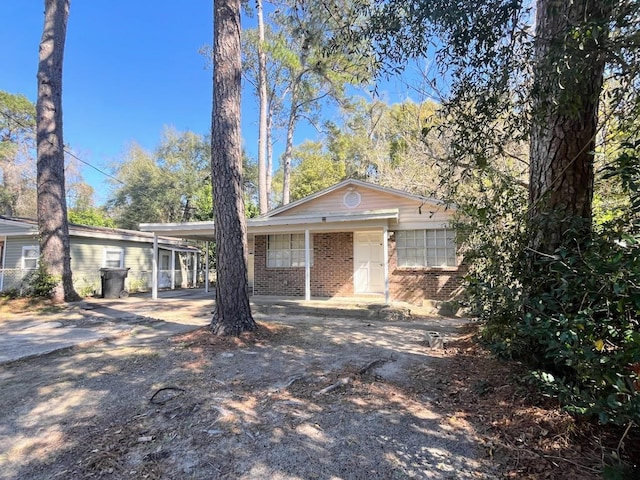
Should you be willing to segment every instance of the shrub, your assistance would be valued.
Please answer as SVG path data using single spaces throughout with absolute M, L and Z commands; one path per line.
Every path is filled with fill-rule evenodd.
M 484 321 L 482 338 L 494 352 L 526 362 L 532 369 L 530 377 L 549 394 L 558 398 L 567 411 L 584 415 L 595 416 L 603 423 L 640 422 L 640 276 L 640 236 L 637 229 L 619 222 L 604 225 L 582 249 L 570 244 L 558 249 L 553 256 L 537 256 L 533 259 L 523 256 L 525 235 L 515 230 L 510 235 L 502 234 L 508 244 L 499 245 L 492 231 L 475 252 L 487 258 L 473 266 L 467 279 L 467 299 Z M 492 253 L 492 248 L 501 248 L 500 254 Z M 576 237 L 572 232 L 567 232 L 567 239 Z
M 41 258 L 36 269 L 34 270 L 23 279 L 21 291 L 22 296 L 45 298 L 51 297 L 53 291 L 60 281 L 48 272 L 45 262 Z
M 540 289 L 533 288 L 524 305 L 526 312 L 515 333 L 518 337 L 519 356 L 530 355 L 530 360 L 537 367 L 532 376 L 558 397 L 568 410 L 586 415 L 597 415 L 601 422 L 625 423 L 629 421 L 640 421 L 640 283 L 640 235 L 614 233 L 616 229 L 605 230 L 590 241 L 584 251 L 574 248 L 559 248 L 553 258 L 540 259 L 534 285 L 545 285 Z

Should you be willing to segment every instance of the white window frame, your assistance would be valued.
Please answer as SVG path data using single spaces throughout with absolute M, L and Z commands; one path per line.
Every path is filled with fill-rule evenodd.
M 103 251 L 103 268 L 124 268 L 124 249 L 116 247 L 105 247 Z M 118 253 L 119 257 L 119 266 L 117 267 L 111 266 L 107 264 L 109 253 Z
M 400 230 L 395 232 L 396 242 L 397 268 L 458 268 L 457 248 L 454 230 L 449 228 L 439 228 L 437 229 L 409 230 Z
M 296 233 L 294 234 L 277 234 L 267 235 L 267 242 L 266 255 L 267 268 L 305 268 L 305 233 Z M 309 248 L 310 252 L 310 266 L 313 266 L 313 241 L 311 235 Z
M 21 268 L 24 270 L 34 270 L 38 268 L 40 254 L 39 250 L 39 246 L 30 245 L 30 246 L 22 246 Z M 26 261 L 30 261 L 31 260 L 35 260 L 35 265 L 32 267 L 26 265 Z M 25 254 L 29 251 L 35 251 L 35 256 L 28 256 Z

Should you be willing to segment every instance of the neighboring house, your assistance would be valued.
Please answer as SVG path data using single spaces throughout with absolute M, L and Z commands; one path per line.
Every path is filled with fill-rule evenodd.
M 249 253 L 248 265 L 249 283 L 254 295 L 313 298 L 365 296 L 379 297 L 386 302 L 401 301 L 419 304 L 426 300 L 451 300 L 459 291 L 464 270 L 457 255 L 455 233 L 449 225 L 455 210 L 434 199 L 427 198 L 357 180 L 349 179 L 331 187 L 247 221 Z M 213 239 L 213 222 L 193 222 L 178 224 L 141 224 L 141 230 L 184 238 Z
M 77 292 L 84 296 L 101 293 L 100 268 L 130 268 L 124 287 L 129 291 L 150 290 L 152 283 L 154 235 L 136 231 L 69 224 L 71 265 L 74 284 Z M 37 222 L 30 219 L 0 217 L 0 291 L 20 289 L 24 278 L 37 268 L 39 260 Z M 159 287 L 164 288 L 187 287 L 196 285 L 200 258 L 199 249 L 189 245 L 177 239 L 159 237 L 158 244 Z

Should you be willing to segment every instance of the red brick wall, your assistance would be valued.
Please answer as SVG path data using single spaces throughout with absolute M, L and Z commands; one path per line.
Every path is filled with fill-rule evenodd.
M 344 296 L 352 296 L 354 292 L 353 285 L 353 272 L 354 268 L 353 251 L 353 232 L 341 232 L 339 233 L 326 233 L 314 234 L 313 240 L 314 252 L 314 265 L 311 269 L 311 295 L 321 297 Z
M 313 233 L 313 253 L 314 261 L 311 270 L 311 297 L 353 296 L 353 232 L 341 232 L 339 233 Z M 389 242 L 389 266 L 390 296 L 392 301 L 401 301 L 420 305 L 423 299 L 440 300 L 449 300 L 459 292 L 461 280 L 465 273 L 465 268 L 427 269 L 397 268 L 395 241 L 392 237 Z M 301 267 L 293 268 L 266 268 L 267 236 L 256 236 L 254 255 L 254 295 L 292 296 L 304 297 L 304 285 L 305 269 Z
M 460 291 L 462 278 L 465 274 L 465 267 L 451 268 L 398 268 L 395 239 L 391 238 L 389 242 L 389 268 L 390 296 L 392 301 L 401 301 L 416 304 L 421 304 L 423 299 L 436 300 L 451 300 Z
M 266 264 L 267 236 L 256 236 L 254 250 L 254 295 L 263 295 L 296 296 L 304 296 L 304 284 L 305 272 L 304 268 L 266 268 Z
M 338 233 L 323 233 L 313 234 L 313 265 L 311 269 L 311 297 L 353 296 L 353 234 L 348 231 Z M 305 267 L 287 268 L 266 268 L 267 236 L 255 236 L 254 263 L 254 295 L 304 296 Z

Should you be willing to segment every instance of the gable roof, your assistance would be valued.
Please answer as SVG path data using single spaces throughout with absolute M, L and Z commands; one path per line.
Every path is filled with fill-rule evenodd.
M 257 217 L 256 220 L 276 216 L 291 209 L 299 206 L 331 193 L 341 188 L 348 186 L 367 188 L 371 190 L 425 203 L 429 203 L 441 206 L 446 206 L 444 202 L 433 198 L 412 194 L 404 191 L 382 186 L 356 179 L 347 179 L 336 184 L 293 202 L 276 208 Z

